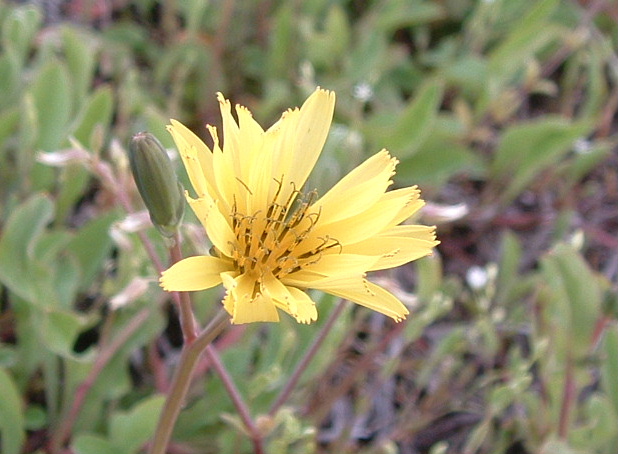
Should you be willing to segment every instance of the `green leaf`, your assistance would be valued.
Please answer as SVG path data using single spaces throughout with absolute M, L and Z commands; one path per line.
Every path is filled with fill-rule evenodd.
M 410 181 L 427 186 L 438 187 L 454 174 L 465 172 L 472 175 L 484 173 L 484 163 L 472 150 L 460 143 L 460 139 L 464 132 L 463 125 L 452 117 L 439 115 L 436 120 L 433 127 L 418 150 L 411 156 L 402 158 L 397 170 L 396 180 L 401 181 Z M 398 153 L 393 152 L 395 156 L 399 157 Z
M 566 118 L 546 116 L 542 118 L 528 122 L 523 122 L 510 127 L 503 134 L 491 165 L 490 170 L 493 179 L 506 185 L 501 195 L 501 199 L 505 204 L 522 192 L 538 173 L 559 161 L 572 146 L 577 139 L 586 135 L 591 130 L 591 122 L 570 123 Z
M 2 43 L 1 48 L 5 49 L 9 48 L 14 50 L 20 61 L 25 60 L 38 30 L 42 22 L 43 16 L 38 8 L 33 5 L 24 6 L 12 9 L 0 28 L 2 31 L 1 35 Z
M 392 0 L 387 2 L 377 3 L 382 6 L 378 12 L 376 23 L 376 27 L 381 30 L 391 32 L 401 28 L 414 26 L 438 20 L 444 17 L 446 12 L 439 3 L 430 1 L 408 0 Z
M 0 98 L 0 107 L 5 108 L 3 107 L 9 106 L 16 102 L 20 94 L 20 85 L 22 82 L 20 75 L 22 71 L 15 53 L 8 49 L 0 57 L 0 89 L 3 94 Z
M 112 118 L 113 106 L 113 94 L 110 86 L 103 86 L 98 88 L 94 93 L 90 95 L 78 117 L 78 119 L 71 135 L 77 139 L 80 143 L 86 147 L 91 146 L 91 139 L 96 127 L 99 126 L 104 129 L 100 132 L 105 134 L 109 127 Z
M 38 328 L 37 334 L 40 336 L 41 344 L 51 351 L 65 357 L 74 357 L 73 347 L 77 337 L 87 322 L 85 318 L 80 316 L 73 312 L 60 310 L 47 311 L 39 312 Z
M 34 302 L 40 299 L 36 279 L 33 279 L 31 261 L 37 257 L 34 257 L 35 246 L 42 234 L 45 227 L 52 219 L 54 206 L 48 196 L 38 194 L 33 196 L 27 201 L 16 208 L 9 218 L 2 233 L 0 240 L 0 280 L 12 291 L 26 300 Z
M 602 350 L 604 354 L 604 360 L 601 366 L 601 375 L 602 385 L 612 404 L 615 414 L 618 415 L 618 380 L 616 379 L 618 376 L 618 326 L 614 323 L 608 327 L 605 333 L 605 337 L 603 341 Z
M 0 368 L 0 388 L 2 396 L 0 400 L 0 438 L 0 444 L 1 452 L 5 454 L 20 454 L 25 440 L 24 415 L 22 407 L 22 402 L 20 394 L 12 378 L 5 369 Z
M 296 8 L 291 4 L 287 2 L 282 2 L 272 17 L 271 24 L 272 30 L 269 37 L 270 41 L 266 64 L 264 66 L 265 76 L 275 79 L 290 76 L 290 61 L 294 61 L 297 59 L 299 45 L 298 30 L 294 25 L 298 20 L 295 16 Z
M 35 404 L 29 404 L 29 405 L 25 412 L 25 425 L 27 429 L 32 431 L 37 430 L 44 429 L 49 423 L 47 411 L 41 405 Z
M 584 150 L 575 154 L 566 164 L 563 173 L 571 184 L 575 184 L 602 162 L 602 160 L 606 158 L 617 145 L 617 140 L 599 140 L 595 142 L 589 143 L 584 142 Z
M 109 230 L 113 222 L 118 219 L 118 215 L 115 211 L 94 218 L 81 228 L 75 235 L 68 245 L 68 249 L 77 260 L 81 272 L 79 288 L 84 291 L 90 286 L 96 277 L 97 273 L 102 269 L 103 262 L 107 259 L 111 251 L 112 245 L 112 240 L 109 234 Z
M 612 404 L 606 396 L 596 393 L 586 400 L 584 404 L 580 415 L 578 415 L 578 423 L 569 433 L 569 441 L 574 447 L 581 448 L 592 448 L 597 447 L 602 449 L 609 446 L 615 446 L 615 438 L 618 433 L 618 424 L 616 424 L 618 414 L 613 411 Z
M 56 199 L 56 214 L 55 225 L 63 225 L 67 220 L 79 199 L 83 197 L 87 187 L 92 177 L 91 173 L 79 163 L 71 163 L 64 167 L 60 171 L 60 175 L 58 179 L 59 187 Z
M 8 109 L 0 113 L 0 154 L 3 150 L 3 145 L 4 145 L 8 137 L 14 133 L 17 129 L 20 119 L 19 110 L 15 109 Z
M 547 439 L 540 448 L 537 452 L 540 454 L 591 454 L 592 451 L 586 450 L 580 450 L 576 449 L 564 440 L 551 437 Z
M 509 297 L 512 290 L 520 280 L 519 270 L 522 254 L 522 248 L 516 236 L 509 231 L 506 231 L 502 239 L 500 259 L 496 287 L 496 301 L 505 307 L 511 299 Z
M 98 435 L 86 434 L 78 434 L 71 445 L 72 450 L 77 454 L 118 454 L 119 452 L 116 446 L 111 442 L 105 438 Z
M 135 452 L 147 441 L 152 437 L 162 408 L 165 400 L 164 396 L 157 395 L 144 399 L 127 412 L 118 412 L 111 417 L 110 426 L 110 438 L 118 451 L 124 454 L 130 454 Z
M 34 103 L 39 133 L 38 139 L 35 144 L 36 149 L 53 150 L 58 148 L 67 135 L 67 125 L 71 115 L 71 90 L 70 79 L 66 67 L 60 62 L 52 60 L 43 67 L 37 74 L 32 86 L 31 91 Z
M 186 30 L 189 37 L 193 38 L 201 32 L 202 21 L 210 3 L 199 0 L 191 0 L 179 4 L 179 8 L 183 8 L 183 16 L 186 21 Z
M 443 273 L 442 262 L 437 254 L 433 256 L 424 258 L 415 262 L 416 266 L 416 271 L 418 275 L 418 282 L 416 292 L 417 296 L 422 303 L 428 303 L 438 290 L 443 281 Z
M 95 47 L 93 38 L 87 33 L 66 26 L 62 31 L 62 38 L 68 69 L 71 76 L 73 91 L 73 98 L 76 102 L 76 105 L 80 105 L 86 97 L 88 90 L 92 84 L 92 80 L 94 73 L 97 53 Z
M 557 7 L 559 0 L 541 0 L 532 7 L 528 13 L 512 26 L 509 35 L 491 53 L 489 57 L 489 68 L 491 74 L 510 75 L 542 46 L 558 35 L 558 30 L 549 21 L 549 17 Z
M 324 29 L 320 32 L 316 32 L 308 38 L 306 49 L 309 56 L 309 60 L 316 66 L 331 67 L 336 67 L 344 57 L 349 48 L 350 36 L 350 28 L 346 14 L 340 6 L 336 5 L 329 9 L 324 25 Z
M 87 100 L 76 121 L 71 135 L 87 148 L 93 148 L 102 144 L 93 144 L 96 130 L 101 138 L 106 135 L 111 121 L 113 97 L 109 86 L 99 87 Z M 80 164 L 72 164 L 62 169 L 60 178 L 61 182 L 57 199 L 57 222 L 62 222 L 73 208 L 75 204 L 83 194 L 91 176 L 90 172 Z
M 0 344 L 0 367 L 9 367 L 13 366 L 17 363 L 18 359 L 18 355 L 15 348 L 11 346 Z
M 388 54 L 388 43 L 386 37 L 381 33 L 376 33 L 374 29 L 361 34 L 359 43 L 352 51 L 348 63 L 345 77 L 352 83 L 365 82 L 372 82 L 387 65 L 385 64 Z
M 601 281 L 593 272 L 580 254 L 570 246 L 565 244 L 560 244 L 542 259 L 542 274 L 551 292 L 547 312 L 548 322 L 554 326 L 553 334 L 559 341 L 559 347 L 564 349 L 559 354 L 571 354 L 575 359 L 586 355 L 589 349 L 596 320 L 601 317 L 601 302 L 602 294 Z
M 376 128 L 369 133 L 374 135 L 375 142 L 388 149 L 398 156 L 402 157 L 408 157 L 412 155 L 420 148 L 427 137 L 431 134 L 442 98 L 443 89 L 441 83 L 432 82 L 424 86 L 408 104 L 403 111 L 396 115 L 398 119 L 394 126 L 384 121 L 382 126 Z

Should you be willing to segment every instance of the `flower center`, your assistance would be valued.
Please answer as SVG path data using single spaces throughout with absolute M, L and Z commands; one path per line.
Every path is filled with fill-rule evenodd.
M 339 242 L 330 238 L 311 239 L 310 235 L 321 214 L 310 210 L 311 205 L 318 195 L 315 191 L 304 194 L 295 189 L 284 204 L 277 202 L 281 187 L 280 187 L 265 211 L 258 211 L 251 215 L 239 212 L 233 206 L 232 217 L 232 226 L 237 241 L 232 250 L 232 258 L 241 273 L 252 272 L 260 276 L 269 272 L 279 279 L 308 265 L 318 263 L 324 250 L 339 246 Z

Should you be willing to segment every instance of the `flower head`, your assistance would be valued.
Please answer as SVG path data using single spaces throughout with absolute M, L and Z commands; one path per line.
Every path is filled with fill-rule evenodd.
M 323 148 L 333 116 L 335 97 L 333 92 L 317 89 L 301 107 L 285 112 L 277 123 L 264 132 L 245 107 L 236 106 L 237 122 L 232 115 L 230 102 L 218 95 L 223 121 L 223 146 L 214 127 L 208 126 L 214 144 L 212 150 L 182 124 L 173 120 L 169 127 L 196 193 L 196 198 L 187 195 L 189 204 L 203 225 L 213 245 L 210 256 L 193 256 L 180 261 L 162 273 L 160 284 L 166 291 L 193 291 L 206 289 L 223 283 L 227 291 L 223 303 L 235 324 L 279 320 L 279 308 L 303 324 L 317 320 L 317 310 L 306 289 L 316 289 L 350 300 L 401 321 L 408 313 L 406 307 L 390 292 L 366 280 L 366 272 L 395 267 L 427 255 L 436 244 L 434 227 L 418 225 L 400 225 L 424 204 L 416 187 L 388 191 L 397 161 L 385 149 L 371 157 L 347 175 L 320 199 L 314 191 L 303 192 L 303 187 Z

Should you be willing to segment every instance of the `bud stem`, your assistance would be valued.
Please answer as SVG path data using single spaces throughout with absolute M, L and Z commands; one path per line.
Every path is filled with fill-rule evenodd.
M 197 324 L 194 317 L 190 295 L 186 292 L 178 292 L 178 304 L 181 328 L 185 345 L 191 345 L 197 336 Z M 172 262 L 175 263 L 183 259 L 180 247 L 180 239 L 178 233 L 175 233 L 173 239 L 173 244 L 170 248 L 169 251 Z

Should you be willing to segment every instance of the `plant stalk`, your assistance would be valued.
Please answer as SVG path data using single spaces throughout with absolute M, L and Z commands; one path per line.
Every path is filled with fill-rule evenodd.
M 195 339 L 193 343 L 184 345 L 178 365 L 176 370 L 152 441 L 149 448 L 149 454 L 165 454 L 169 442 L 178 416 L 183 405 L 190 385 L 194 370 L 203 351 L 229 323 L 229 314 L 222 308 L 211 321 Z

